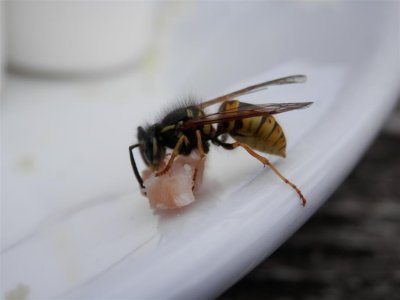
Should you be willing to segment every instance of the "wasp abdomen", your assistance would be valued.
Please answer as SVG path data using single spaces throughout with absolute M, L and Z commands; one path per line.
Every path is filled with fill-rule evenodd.
M 272 115 L 264 115 L 226 122 L 219 125 L 217 132 L 227 133 L 238 142 L 244 143 L 257 150 L 262 152 L 285 157 L 286 155 L 286 141 L 285 136 L 281 127 Z M 231 111 L 240 110 L 240 108 L 252 106 L 257 109 L 256 105 L 241 102 L 237 100 L 223 102 L 220 108 L 220 111 Z

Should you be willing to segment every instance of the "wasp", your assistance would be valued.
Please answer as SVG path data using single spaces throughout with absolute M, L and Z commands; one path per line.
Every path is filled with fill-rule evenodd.
M 306 75 L 293 75 L 252 85 L 201 103 L 189 103 L 171 111 L 159 122 L 144 128 L 139 125 L 137 135 L 138 143 L 130 146 L 129 151 L 132 168 L 141 189 L 145 194 L 145 188 L 133 155 L 133 149 L 139 147 L 142 158 L 147 166 L 156 172 L 155 176 L 163 175 L 170 169 L 177 155 L 189 155 L 192 151 L 197 150 L 200 156 L 199 162 L 204 159 L 210 148 L 210 143 L 228 150 L 232 150 L 241 147 L 265 166 L 270 167 L 275 174 L 295 191 L 299 197 L 303 206 L 306 204 L 306 199 L 296 185 L 283 176 L 278 170 L 266 157 L 259 155 L 257 151 L 282 157 L 286 157 L 286 139 L 283 131 L 273 115 L 310 106 L 313 102 L 284 103 L 252 104 L 240 102 L 236 97 L 262 90 L 271 86 L 306 82 Z M 219 111 L 209 114 L 205 113 L 204 108 L 220 103 Z M 233 143 L 226 142 L 228 135 L 233 139 Z M 195 179 L 197 167 L 195 169 L 193 181 Z M 164 163 L 168 154 L 168 162 Z M 167 153 L 167 148 L 172 150 Z

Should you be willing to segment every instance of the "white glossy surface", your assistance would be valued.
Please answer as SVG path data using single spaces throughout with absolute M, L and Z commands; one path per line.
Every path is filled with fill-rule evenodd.
M 50 81 L 8 77 L 2 107 L 2 290 L 7 293 L 21 283 L 29 287 L 31 298 L 167 298 L 180 299 L 213 297 L 251 270 L 303 224 L 350 171 L 378 130 L 394 103 L 399 91 L 398 46 L 395 42 L 398 32 L 397 4 L 378 5 L 302 3 L 296 5 L 276 4 L 216 6 L 211 10 L 203 3 L 192 10 L 185 27 L 171 34 L 176 43 L 164 43 L 158 62 L 146 69 L 108 79 L 78 82 Z M 192 86 L 211 97 L 250 83 L 297 73 L 308 74 L 307 84 L 277 87 L 242 98 L 255 103 L 314 100 L 315 104 L 310 109 L 282 114 L 278 118 L 288 138 L 289 146 L 287 160 L 274 159 L 279 169 L 300 187 L 309 201 L 304 209 L 293 191 L 240 149 L 232 153 L 212 148 L 202 193 L 196 203 L 181 211 L 167 214 L 155 214 L 137 190 L 129 163 L 127 146 L 134 141 L 135 127 L 151 119 L 154 109 Z M 259 28 L 263 23 L 268 40 L 246 34 L 253 28 Z M 214 14 L 229 10 L 229 16 L 215 22 Z M 193 30 L 200 20 L 208 20 L 195 36 Z M 294 30 L 293 24 L 281 19 L 283 15 L 297 23 Z M 314 26 L 324 20 L 325 32 Z M 199 50 L 197 43 L 208 46 Z M 368 31 L 368 38 L 358 35 Z M 245 43 L 235 44 L 241 37 Z M 252 41 L 259 46 L 249 48 Z
M 154 33 L 154 22 L 156 15 L 156 1 L 45 1 L 5 1 L 5 27 L 7 31 L 7 59 L 10 66 L 19 70 L 33 72 L 72 74 L 89 73 L 111 70 L 128 64 L 136 64 L 150 46 L 151 37 Z

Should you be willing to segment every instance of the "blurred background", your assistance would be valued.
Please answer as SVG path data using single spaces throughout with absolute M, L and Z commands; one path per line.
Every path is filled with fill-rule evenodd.
M 331 84 L 337 84 L 337 104 L 349 93 L 358 94 L 354 87 L 359 78 L 374 71 L 380 60 L 393 62 L 387 72 L 387 91 L 399 91 L 393 80 L 400 70 L 400 6 L 398 1 L 232 1 L 17 1 L 1 1 L 0 79 L 1 111 L 1 216 L 2 294 L 8 299 L 31 299 L 63 297 L 65 293 L 94 278 L 132 249 L 132 244 L 125 244 L 116 250 L 107 246 L 115 232 L 126 232 L 130 224 L 115 220 L 131 209 L 131 199 L 122 206 L 111 206 L 105 214 L 108 225 L 95 223 L 103 214 L 93 213 L 85 220 L 60 228 L 53 225 L 67 216 L 72 219 L 84 209 L 136 192 L 127 156 L 127 147 L 135 141 L 136 126 L 152 120 L 177 97 L 195 94 L 202 98 L 218 95 L 229 87 L 272 69 L 308 71 L 330 70 L 341 77 L 335 83 L 325 82 L 319 89 L 318 100 L 330 98 Z M 219 297 L 225 299 L 394 299 L 400 294 L 400 190 L 397 182 L 400 177 L 400 112 L 382 98 L 384 109 L 392 110 L 389 118 L 380 121 L 384 128 L 350 176 L 330 199 L 293 238 L 240 282 Z M 75 253 L 68 242 L 74 230 L 90 227 L 80 241 L 90 240 L 84 254 Z M 146 236 L 154 226 L 152 213 L 142 205 L 136 236 Z M 76 257 L 96 257 L 78 271 L 74 266 Z M 53 250 L 60 256 L 53 262 L 43 261 L 54 254 Z M 315 118 L 324 118 L 316 111 Z M 231 284 L 225 283 L 223 290 Z

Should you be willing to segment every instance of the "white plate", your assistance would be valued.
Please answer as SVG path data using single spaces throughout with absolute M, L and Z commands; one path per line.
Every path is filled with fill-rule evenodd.
M 326 3 L 302 2 L 293 4 L 272 2 L 247 5 L 200 3 L 184 11 L 186 17 L 165 32 L 174 43 L 160 42 L 160 55 L 154 64 L 141 72 L 83 82 L 39 80 L 10 76 L 6 79 L 2 110 L 2 293 L 29 291 L 31 298 L 122 298 L 143 299 L 166 298 L 181 299 L 214 297 L 247 273 L 298 229 L 336 188 L 353 167 L 375 135 L 394 104 L 399 91 L 398 3 Z M 152 212 L 145 198 L 140 196 L 129 164 L 128 145 L 134 142 L 135 128 L 150 118 L 166 100 L 193 87 L 211 97 L 248 84 L 298 73 L 308 74 L 307 84 L 276 87 L 242 98 L 255 103 L 304 101 L 313 100 L 315 105 L 307 109 L 287 113 L 277 116 L 288 138 L 288 159 L 273 159 L 278 168 L 301 188 L 309 203 L 303 208 L 294 192 L 266 168 L 240 150 L 230 152 L 213 148 L 207 160 L 206 179 L 197 202 L 178 212 L 158 214 Z M 226 16 L 217 20 L 219 13 Z

